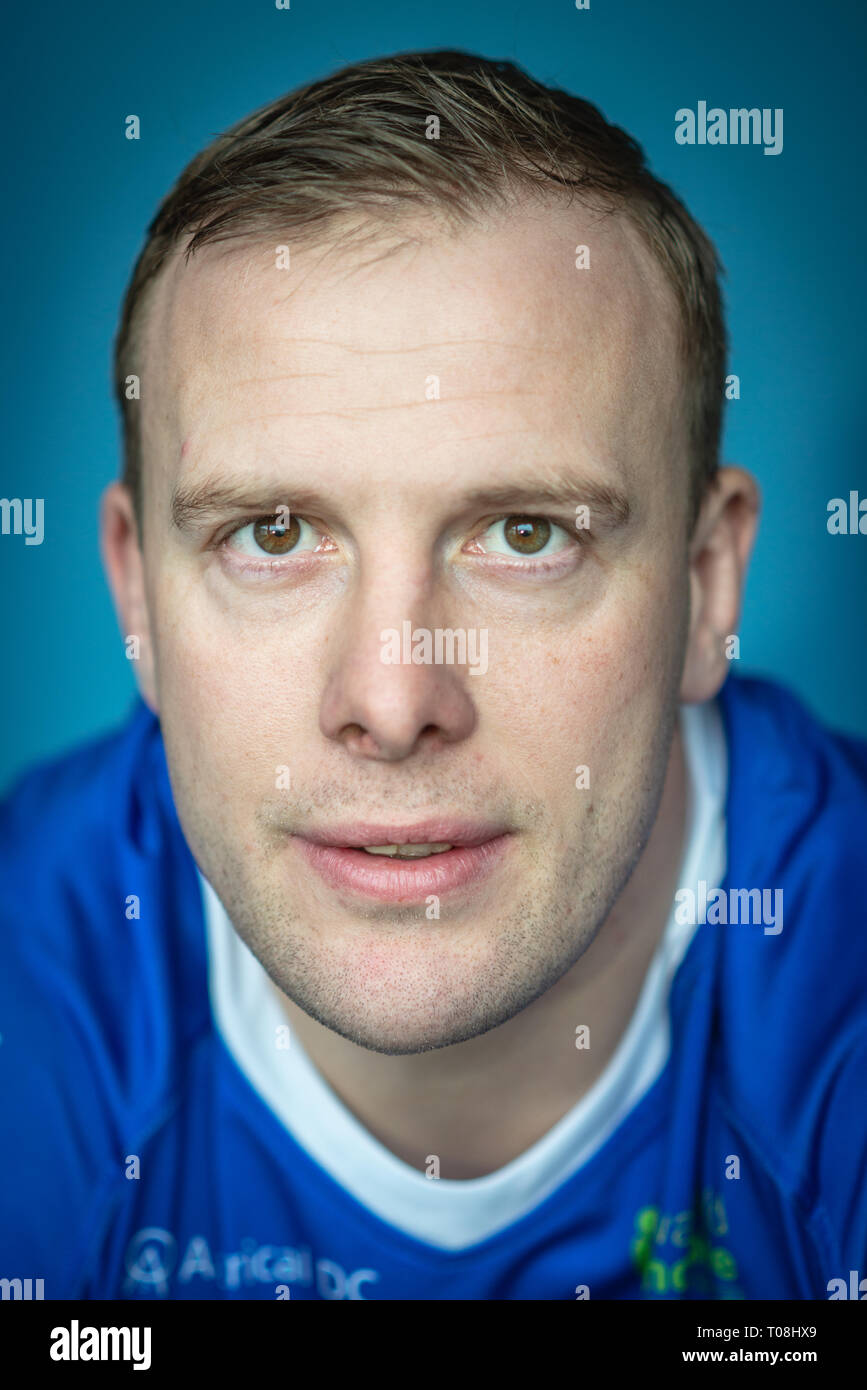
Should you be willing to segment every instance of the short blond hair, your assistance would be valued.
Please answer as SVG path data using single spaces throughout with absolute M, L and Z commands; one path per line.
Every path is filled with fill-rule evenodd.
M 114 377 L 124 436 L 124 481 L 132 490 L 140 525 L 142 451 L 137 402 L 127 397 L 127 378 L 141 374 L 142 329 L 148 290 L 174 250 L 187 238 L 186 259 L 207 243 L 275 234 L 314 237 L 343 216 L 433 208 L 460 220 L 528 189 L 576 197 L 630 217 L 661 267 L 678 303 L 679 345 L 690 468 L 687 480 L 690 525 L 718 465 L 728 343 L 719 280 L 722 268 L 713 244 L 669 187 L 650 174 L 640 145 L 587 101 L 536 81 L 511 62 L 491 60 L 458 51 L 405 53 L 355 64 L 277 99 L 228 129 L 191 161 L 162 202 L 150 226 L 125 294 L 115 346 Z M 435 117 L 438 138 L 425 138 Z

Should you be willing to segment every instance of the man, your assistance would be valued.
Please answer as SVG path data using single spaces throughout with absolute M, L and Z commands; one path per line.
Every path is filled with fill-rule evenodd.
M 537 84 L 512 66 L 447 51 L 362 63 L 260 110 L 193 160 L 155 218 L 128 292 L 117 345 L 117 387 L 127 435 L 125 479 L 104 494 L 103 560 L 143 698 L 122 731 L 27 777 L 5 808 L 3 1271 L 45 1280 L 45 1297 L 416 1299 L 820 1298 L 867 1259 L 864 894 L 858 857 L 867 806 L 866 747 L 822 729 L 792 696 L 770 684 L 726 677 L 759 504 L 753 478 L 717 461 L 726 354 L 715 251 L 674 195 L 648 173 L 637 145 L 585 102 Z

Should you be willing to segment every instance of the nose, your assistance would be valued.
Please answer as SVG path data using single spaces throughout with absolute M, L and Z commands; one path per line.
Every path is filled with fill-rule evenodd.
M 387 605 L 368 597 L 347 614 L 337 641 L 338 654 L 326 682 L 320 709 L 320 728 L 327 738 L 339 741 L 354 757 L 395 763 L 422 749 L 432 750 L 466 740 L 476 727 L 477 715 L 468 666 L 434 659 L 449 652 L 449 643 L 436 644 L 436 628 L 424 627 L 424 612 L 430 605 L 415 603 L 416 613 L 423 612 L 422 619 L 407 620 L 408 604 L 401 611 L 392 594 Z M 429 633 L 429 652 L 423 651 L 423 632 Z M 412 661 L 412 653 L 431 659 Z

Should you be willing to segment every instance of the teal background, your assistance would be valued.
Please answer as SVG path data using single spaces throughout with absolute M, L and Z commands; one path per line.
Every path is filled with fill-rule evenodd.
M 188 159 L 224 127 L 283 92 L 354 60 L 412 48 L 457 47 L 516 60 L 537 77 L 585 96 L 641 141 L 657 174 L 672 184 L 717 244 L 725 267 L 732 370 L 741 378 L 741 399 L 727 406 L 724 456 L 759 476 L 765 515 L 747 589 L 739 669 L 782 678 L 830 723 L 867 734 L 865 611 L 867 537 L 828 535 L 827 500 L 867 486 L 863 455 L 864 60 L 867 6 L 739 0 L 716 6 L 646 0 L 591 0 L 590 11 L 577 11 L 573 0 L 406 3 L 402 0 L 292 0 L 288 11 L 261 0 L 195 0 L 67 5 L 55 3 L 5 12 L 8 78 L 3 91 L 6 216 L 0 225 L 6 304 L 2 365 L 5 431 L 0 497 L 44 497 L 46 534 L 42 546 L 25 547 L 22 537 L 0 535 L 0 581 L 4 675 L 0 689 L 0 786 L 27 764 L 111 725 L 127 710 L 134 688 L 100 567 L 97 543 L 98 494 L 119 468 L 119 428 L 110 388 L 111 346 L 124 287 L 155 206 Z M 683 147 L 674 142 L 674 111 L 702 100 L 713 105 L 784 108 L 784 149 L 774 158 L 751 146 Z M 133 112 L 142 118 L 141 141 L 124 139 L 124 117 Z

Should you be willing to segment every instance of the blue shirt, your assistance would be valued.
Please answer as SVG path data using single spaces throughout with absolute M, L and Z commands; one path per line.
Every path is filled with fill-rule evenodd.
M 215 1025 L 208 985 L 208 949 L 199 878 L 174 810 L 158 721 L 141 703 L 121 731 L 30 772 L 0 811 L 0 1279 L 43 1279 L 45 1297 L 94 1299 L 203 1298 L 521 1299 L 828 1298 L 830 1281 L 867 1277 L 867 743 L 825 730 L 790 693 L 768 682 L 729 677 L 720 695 L 728 755 L 726 879 L 697 926 L 669 987 L 670 1049 L 658 1077 L 590 1158 L 522 1218 L 464 1249 L 442 1249 L 397 1227 L 366 1207 L 311 1156 L 250 1083 Z M 785 912 L 747 922 L 738 890 L 764 890 Z

